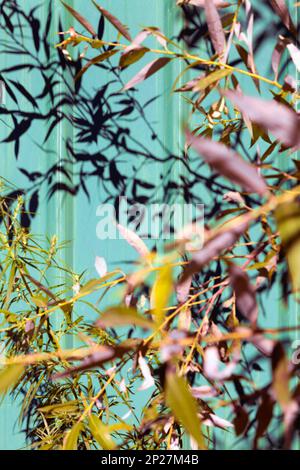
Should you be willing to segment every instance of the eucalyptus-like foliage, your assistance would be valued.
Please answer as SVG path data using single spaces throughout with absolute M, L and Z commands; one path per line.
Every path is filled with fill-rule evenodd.
M 95 263 L 99 278 L 89 280 L 61 265 L 58 260 L 58 240 L 51 239 L 48 247 L 42 246 L 19 225 L 22 199 L 11 207 L 3 195 L 1 202 L 2 231 L 1 238 L 2 271 L 1 280 L 3 367 L 0 373 L 0 390 L 24 394 L 21 420 L 26 418 L 32 447 L 42 449 L 176 449 L 184 447 L 183 437 L 188 436 L 194 448 L 219 448 L 223 433 L 232 432 L 249 446 L 279 448 L 292 446 L 298 426 L 300 390 L 296 379 L 300 361 L 284 347 L 300 327 L 287 317 L 299 300 L 300 254 L 299 164 L 293 160 L 295 150 L 299 148 L 299 117 L 295 109 L 299 97 L 294 80 L 280 68 L 284 43 L 294 64 L 299 67 L 294 24 L 284 2 L 269 2 L 287 29 L 287 37 L 279 37 L 270 64 L 274 72 L 274 80 L 257 72 L 253 39 L 253 13 L 250 0 L 240 0 L 234 3 L 191 0 L 180 0 L 177 4 L 189 18 L 195 8 L 207 24 L 206 42 L 211 55 L 204 57 L 189 51 L 155 27 L 144 28 L 134 40 L 123 22 L 94 1 L 95 7 L 116 29 L 116 41 L 96 38 L 93 26 L 71 7 L 64 5 L 90 35 L 79 34 L 73 26 L 67 38 L 57 45 L 70 58 L 67 48 L 84 45 L 97 50 L 97 56 L 89 58 L 77 77 L 82 77 L 93 65 L 111 58 L 122 69 L 141 62 L 140 71 L 124 86 L 124 90 L 132 89 L 173 61 L 180 61 L 186 66 L 171 88 L 190 105 L 190 118 L 186 125 L 186 160 L 196 153 L 211 169 L 215 178 L 225 177 L 233 189 L 222 194 L 227 207 L 212 215 L 206 228 L 203 247 L 192 246 L 187 233 L 159 254 L 149 250 L 138 235 L 119 225 L 120 233 L 137 252 L 138 262 L 135 272 L 128 275 L 119 270 L 109 273 L 104 259 L 96 258 Z M 272 309 L 268 308 L 269 298 L 274 295 L 275 281 L 282 284 L 282 301 L 288 306 L 282 327 L 276 326 Z M 256 161 L 247 160 L 246 149 L 237 152 L 234 143 L 246 134 L 250 147 L 257 145 Z M 242 76 L 255 84 L 257 97 L 247 96 Z M 278 155 L 290 162 L 288 171 L 282 170 L 275 159 Z M 263 84 L 273 93 L 268 101 L 259 95 Z M 231 56 L 240 56 L 244 66 L 232 66 Z M 122 302 L 115 302 L 117 287 L 122 287 Z M 148 394 L 141 414 L 138 409 L 146 390 Z M 146 44 L 151 37 L 159 43 L 155 49 Z M 88 312 L 95 313 L 95 320 L 87 322 Z M 107 309 L 102 309 L 103 297 L 111 306 Z M 271 327 L 265 327 L 264 311 Z M 218 197 L 212 186 L 210 198 Z M 260 154 L 259 146 L 263 141 L 265 151 Z

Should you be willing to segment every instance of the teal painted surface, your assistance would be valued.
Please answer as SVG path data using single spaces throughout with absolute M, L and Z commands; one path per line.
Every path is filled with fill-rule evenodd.
M 136 257 L 133 251 L 123 240 L 100 241 L 95 234 L 99 219 L 96 214 L 97 208 L 101 203 L 115 201 L 121 193 L 136 200 L 137 196 L 144 197 L 148 204 L 156 202 L 176 202 L 184 200 L 184 186 L 180 178 L 182 174 L 194 181 L 177 157 L 182 154 L 183 144 L 181 125 L 185 111 L 179 95 L 170 95 L 171 84 L 180 71 L 179 62 L 173 63 L 139 87 L 136 93 L 123 96 L 118 93 L 123 83 L 140 68 L 140 64 L 119 75 L 116 70 L 114 75 L 110 68 L 98 67 L 89 71 L 84 78 L 80 90 L 75 93 L 71 73 L 61 65 L 58 54 L 53 47 L 57 40 L 58 17 L 65 31 L 75 23 L 57 0 L 45 1 L 29 15 L 31 9 L 37 6 L 36 0 L 19 1 L 27 17 L 19 17 L 26 26 L 23 38 L 20 29 L 16 34 L 16 39 L 24 49 L 25 55 L 9 53 L 3 41 L 9 41 L 9 36 L 1 29 L 1 62 L 3 80 L 19 80 L 34 97 L 42 95 L 44 87 L 55 73 L 57 78 L 53 98 L 46 88 L 44 97 L 39 98 L 35 107 L 9 82 L 18 97 L 18 104 L 7 94 L 6 110 L 13 111 L 18 123 L 25 119 L 32 119 L 30 127 L 20 138 L 20 149 L 16 160 L 14 143 L 1 143 L 1 175 L 24 190 L 28 199 L 38 190 L 39 204 L 37 214 L 32 220 L 33 231 L 38 234 L 59 235 L 60 240 L 72 240 L 63 260 L 77 272 L 87 270 L 88 275 L 95 276 L 94 263 L 96 255 L 105 257 L 111 270 L 118 266 L 130 269 L 128 263 Z M 180 12 L 173 0 L 102 0 L 101 4 L 130 26 L 133 37 L 143 25 L 158 25 L 167 35 L 172 36 L 179 30 Z M 17 449 L 24 445 L 24 437 L 16 423 L 19 405 L 7 397 L 0 409 L 0 449 Z M 261 75 L 270 75 L 269 59 L 265 60 L 266 55 L 270 56 L 275 40 L 274 36 L 259 50 L 257 64 Z M 67 2 L 83 13 L 96 27 L 99 17 L 90 3 L 77 0 Z M 279 289 L 277 285 L 266 303 L 274 312 L 277 324 L 285 323 L 282 306 L 278 306 Z M 1 115 L 1 141 L 9 136 L 15 123 L 10 113 Z M 194 189 L 200 201 L 210 205 L 206 186 L 200 182 Z M 240 447 L 228 432 L 222 443 L 225 448 Z M 32 17 L 40 23 L 36 34 L 43 40 L 38 44 L 31 32 Z M 263 20 L 258 24 L 262 31 L 270 19 L 266 9 L 261 9 Z M 9 68 L 29 62 L 35 65 L 33 69 L 24 68 L 13 72 Z M 115 40 L 115 34 L 110 25 L 105 25 L 105 38 Z M 256 92 L 250 80 L 244 79 L 244 89 L 251 93 Z M 269 96 L 268 87 L 263 86 L 265 96 Z M 259 384 L 262 376 L 258 374 L 254 378 Z M 116 168 L 122 177 L 114 178 Z M 245 441 L 241 447 L 247 448 L 250 444 Z M 51 128 L 51 135 L 45 141 L 45 137 Z M 156 242 L 150 241 L 148 246 L 153 247 Z M 82 31 L 77 22 L 76 29 Z M 289 323 L 295 324 L 295 317 Z M 137 185 L 137 180 L 145 184 Z M 154 188 L 147 187 L 150 182 Z

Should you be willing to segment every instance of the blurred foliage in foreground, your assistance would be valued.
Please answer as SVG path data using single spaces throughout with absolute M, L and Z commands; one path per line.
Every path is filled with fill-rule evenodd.
M 295 28 L 284 2 L 269 1 L 288 31 L 286 37 L 280 36 L 272 56 L 274 80 L 260 75 L 256 70 L 252 30 L 254 18 L 249 0 L 233 4 L 208 0 L 183 0 L 178 3 L 186 15 L 200 8 L 207 25 L 206 41 L 211 54 L 208 58 L 191 54 L 155 27 L 144 28 L 135 39 L 131 38 L 129 30 L 113 15 L 94 2 L 103 19 L 113 25 L 118 34 L 117 42 L 99 39 L 90 23 L 71 7 L 64 5 L 90 35 L 78 34 L 74 27 L 68 31 L 69 37 L 59 44 L 67 60 L 72 60 L 70 46 L 98 49 L 102 52 L 89 60 L 74 79 L 81 79 L 91 66 L 118 57 L 117 66 L 124 69 L 150 55 L 155 56 L 123 88 L 128 91 L 174 60 L 183 61 L 186 67 L 172 88 L 191 105 L 190 121 L 186 126 L 186 160 L 194 150 L 216 174 L 228 180 L 235 190 L 224 193 L 229 208 L 213 216 L 206 227 L 204 247 L 196 246 L 194 226 L 187 228 L 184 237 L 167 246 L 163 254 L 151 252 L 137 234 L 118 225 L 119 231 L 140 256 L 135 272 L 129 276 L 118 270 L 108 273 L 104 259 L 97 258 L 95 264 L 100 278 L 89 280 L 71 271 L 60 262 L 59 253 L 64 247 L 53 237 L 46 246 L 23 229 L 19 222 L 24 207 L 22 199 L 11 202 L 3 189 L 1 200 L 1 325 L 2 367 L 0 374 L 0 390 L 4 395 L 10 389 L 23 396 L 20 420 L 27 423 L 27 435 L 34 449 L 182 449 L 184 435 L 189 436 L 192 448 L 218 448 L 216 434 L 232 432 L 242 439 L 251 439 L 253 447 L 290 448 L 299 429 L 300 388 L 298 382 L 299 357 L 287 358 L 286 347 L 298 325 L 266 327 L 261 313 L 265 305 L 268 324 L 272 324 L 273 312 L 268 310 L 267 295 L 281 279 L 283 302 L 291 309 L 297 303 L 300 285 L 300 247 L 299 164 L 293 162 L 293 152 L 299 148 L 299 117 L 295 110 L 298 96 L 294 79 L 279 68 L 284 49 L 299 70 L 299 51 L 296 45 Z M 265 150 L 252 161 L 237 153 L 233 143 L 243 133 L 248 133 L 249 147 L 263 141 Z M 274 99 L 268 101 L 244 95 L 238 79 L 242 75 L 254 82 L 258 95 L 262 82 L 270 87 Z M 291 161 L 295 168 L 287 173 L 276 166 L 275 157 L 278 153 Z M 145 391 L 149 394 L 141 414 L 137 411 L 136 398 Z M 232 52 L 239 54 L 245 65 L 242 69 L 229 64 Z M 158 40 L 159 48 L 154 49 L 143 45 L 150 37 Z M 123 302 L 116 304 L 116 289 L 122 289 Z M 187 72 L 196 75 L 179 86 Z M 257 383 L 255 377 L 264 370 L 263 379 Z M 88 322 L 92 310 L 97 320 Z M 102 309 L 104 298 L 111 308 Z M 218 98 L 209 101 L 210 93 Z

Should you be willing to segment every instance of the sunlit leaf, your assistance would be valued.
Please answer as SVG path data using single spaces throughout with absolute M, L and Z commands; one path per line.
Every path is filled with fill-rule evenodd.
M 273 389 L 277 400 L 281 406 L 283 410 L 288 406 L 291 400 L 291 396 L 289 388 L 289 364 L 283 346 L 279 343 L 277 343 L 274 349 L 272 356 L 273 385 Z
M 264 130 L 269 131 L 281 142 L 288 147 L 300 148 L 300 139 L 299 126 L 300 118 L 291 108 L 273 101 L 268 101 L 248 96 L 242 95 L 241 93 L 233 91 L 227 91 L 223 93 L 231 100 L 235 107 L 236 107 L 252 121 L 261 126 Z
M 147 390 L 155 385 L 155 382 L 150 369 L 146 361 L 140 352 L 138 362 L 141 372 L 144 378 L 143 384 L 139 387 L 139 391 Z
M 38 408 L 38 410 L 42 413 L 47 416 L 58 416 L 66 414 L 77 414 L 79 409 L 78 403 L 75 399 L 74 401 L 63 403 L 59 403 L 42 407 Z
M 119 64 L 121 69 L 122 69 L 140 60 L 149 50 L 147 47 L 145 47 L 138 45 L 134 45 L 128 47 L 121 56 Z
M 280 235 L 287 259 L 291 279 L 294 292 L 300 292 L 300 206 L 298 201 L 294 201 L 286 204 L 279 205 L 276 210 L 275 214 Z
M 150 251 L 142 239 L 134 232 L 126 227 L 122 226 L 121 224 L 117 224 L 117 227 L 119 231 L 125 240 L 138 252 L 140 256 L 145 257 L 150 254 Z
M 63 450 L 77 450 L 78 446 L 78 440 L 81 430 L 82 432 L 83 426 L 82 424 L 83 423 L 79 422 L 74 425 L 70 431 L 67 431 L 63 444 Z
M 205 76 L 198 81 L 197 82 L 193 88 L 193 91 L 199 91 L 204 90 L 214 83 L 232 74 L 232 70 L 228 69 L 224 68 L 226 69 L 219 69 Z
M 292 59 L 298 71 L 300 71 L 300 50 L 293 44 L 291 43 L 287 45 L 287 49 L 288 49 Z
M 96 323 L 97 327 L 104 328 L 112 327 L 114 328 L 118 326 L 133 325 L 139 326 L 143 328 L 153 328 L 154 324 L 149 320 L 138 314 L 134 308 L 129 308 L 120 306 L 118 307 L 113 307 L 107 310 L 102 314 L 100 319 Z
M 204 438 L 201 429 L 201 422 L 198 416 L 198 408 L 197 403 L 190 391 L 187 383 L 183 377 L 180 377 L 171 372 L 167 372 L 166 376 L 165 391 L 166 402 L 172 411 L 175 417 L 182 425 L 191 436 L 195 439 L 198 444 L 200 449 L 204 449 L 205 447 Z
M 235 183 L 242 186 L 247 191 L 257 193 L 264 196 L 267 192 L 267 187 L 263 179 L 259 174 L 256 168 L 245 161 L 234 151 L 222 143 L 213 141 L 214 140 L 196 136 L 186 131 L 187 143 L 195 149 L 210 166 L 220 174 Z
M 102 449 L 107 450 L 111 450 L 115 449 L 116 445 L 112 438 L 110 434 L 110 430 L 109 426 L 104 425 L 102 422 L 96 415 L 92 414 L 89 418 L 89 428 L 94 438 L 101 447 Z
M 102 257 L 96 256 L 95 261 L 95 269 L 96 269 L 98 273 L 101 278 L 105 276 L 107 273 L 107 265 L 106 260 Z
M 6 394 L 10 388 L 14 386 L 17 382 L 23 373 L 24 371 L 24 366 L 19 364 L 15 364 L 13 365 L 4 366 L 4 367 L 0 369 L 0 394 Z
M 152 289 L 151 296 L 151 307 L 154 311 L 154 316 L 157 323 L 161 324 L 164 319 L 164 310 L 167 306 L 173 289 L 172 282 L 172 271 L 171 266 L 167 264 L 159 269 L 157 276 Z

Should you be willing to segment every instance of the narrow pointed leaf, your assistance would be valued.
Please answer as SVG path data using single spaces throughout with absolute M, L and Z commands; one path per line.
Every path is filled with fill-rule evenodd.
M 162 68 L 173 59 L 170 58 L 162 57 L 155 60 L 148 64 L 133 78 L 124 86 L 124 90 L 128 90 L 132 88 L 138 84 L 142 82 L 154 74 Z
M 149 255 L 150 252 L 148 248 L 141 238 L 134 232 L 131 230 L 125 227 L 120 224 L 116 224 L 119 231 L 125 240 L 138 252 L 140 256 L 144 257 L 148 255 Z
M 79 422 L 74 425 L 71 430 L 67 432 L 64 441 L 63 446 L 63 450 L 77 450 L 78 448 L 78 440 L 80 433 L 83 428 L 83 426 L 81 422 Z
M 171 295 L 173 286 L 172 285 L 172 270 L 170 266 L 166 265 L 159 270 L 151 292 L 151 307 L 154 311 L 154 316 L 157 323 L 161 324 L 164 319 L 164 309 L 167 307 L 169 299 Z
M 289 388 L 289 364 L 283 346 L 278 342 L 274 349 L 272 356 L 273 385 L 273 389 L 277 400 L 283 410 L 288 406 L 291 400 L 291 396 Z
M 187 132 L 186 134 L 188 144 L 192 146 L 214 170 L 231 181 L 243 187 L 245 191 L 263 195 L 267 193 L 267 187 L 262 177 L 258 173 L 255 167 L 245 161 L 235 152 L 222 143 L 213 141 L 211 139 L 195 136 Z
M 193 88 L 193 91 L 200 91 L 204 90 L 216 82 L 232 74 L 232 70 L 228 69 L 220 69 L 218 70 L 213 72 L 208 75 L 205 76 L 198 81 Z
M 242 315 L 253 325 L 255 326 L 256 324 L 258 313 L 258 309 L 256 301 L 256 293 L 254 288 L 251 284 L 249 279 L 247 273 L 238 266 L 234 264 L 230 264 L 229 271 L 230 281 L 236 296 L 236 300 L 237 306 Z
M 4 366 L 0 371 L 0 394 L 6 394 L 11 387 L 13 387 L 20 377 L 24 371 L 24 365 L 15 364 L 13 365 Z
M 119 51 L 115 49 L 111 49 L 97 56 L 91 60 L 87 62 L 87 64 L 79 71 L 75 77 L 75 81 L 79 80 L 82 76 L 91 66 L 102 62 L 111 57 Z
M 289 203 L 280 205 L 276 210 L 275 214 L 279 231 L 283 246 L 285 255 L 287 259 L 290 277 L 292 282 L 293 289 L 296 293 L 300 291 L 300 207 L 299 202 L 295 201 Z
M 62 3 L 64 6 L 79 23 L 83 25 L 86 30 L 91 33 L 92 36 L 96 36 L 97 35 L 93 27 L 85 18 L 69 5 L 62 1 Z
M 115 449 L 116 445 L 111 436 L 109 426 L 104 425 L 99 418 L 95 415 L 91 415 L 89 418 L 89 428 L 94 438 L 101 447 L 102 449 L 107 450 L 111 450 Z
M 130 325 L 134 325 L 149 329 L 149 328 L 153 328 L 154 324 L 149 320 L 138 314 L 134 308 L 121 307 L 114 307 L 107 310 L 96 323 L 97 327 L 104 328 L 121 326 Z
M 213 1 L 209 0 L 205 0 L 204 6 L 206 18 L 207 23 L 210 37 L 216 52 L 219 56 L 222 56 L 225 50 L 226 41 L 221 20 L 217 10 L 216 6 Z
M 93 0 L 93 2 L 96 7 L 102 14 L 119 32 L 121 34 L 129 41 L 131 42 L 132 40 L 128 29 L 127 26 L 123 25 L 119 20 L 108 11 L 103 8 L 103 7 L 99 5 Z
M 226 91 L 224 93 L 240 111 L 242 113 L 246 115 L 249 119 L 257 124 L 265 130 L 270 132 L 281 142 L 288 147 L 300 148 L 299 117 L 293 110 L 282 104 L 280 104 L 274 101 L 268 101 L 243 95 L 241 93 L 233 91 Z
M 166 403 L 172 411 L 176 419 L 196 441 L 200 449 L 205 449 L 205 444 L 201 429 L 201 422 L 198 416 L 198 410 L 197 403 L 190 390 L 187 383 L 183 377 L 180 377 L 171 372 L 167 372 L 166 376 L 165 393 Z
M 286 28 L 294 35 L 296 36 L 297 34 L 295 26 L 291 18 L 288 8 L 286 4 L 286 0 L 268 0 L 271 5 L 272 8 L 277 14 L 281 19 Z

